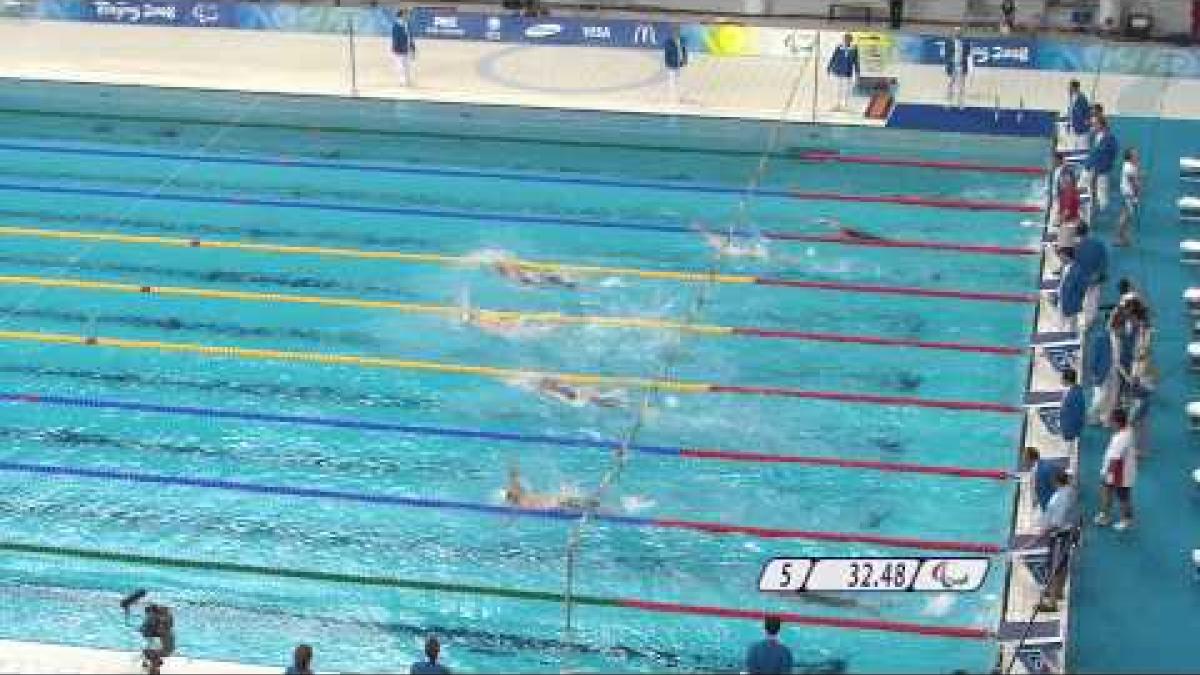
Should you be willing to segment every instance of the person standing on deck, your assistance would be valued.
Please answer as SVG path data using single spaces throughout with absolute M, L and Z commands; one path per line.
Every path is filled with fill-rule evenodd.
M 1105 115 L 1096 115 L 1094 119 L 1089 152 L 1084 164 L 1085 169 L 1082 181 L 1088 188 L 1091 197 L 1087 220 L 1095 226 L 1096 216 L 1108 208 L 1109 198 L 1109 178 L 1115 166 L 1119 149 L 1117 140 L 1110 129 Z
M 1142 183 L 1139 154 L 1134 148 L 1127 148 L 1124 153 L 1120 182 L 1120 188 L 1122 199 L 1122 208 L 1120 216 L 1116 241 L 1116 245 L 1120 247 L 1129 246 L 1132 242 L 1132 234 L 1133 225 L 1137 218 L 1138 207 L 1141 199 Z
M 850 97 L 860 73 L 860 64 L 858 48 L 854 43 L 851 33 L 846 33 L 843 42 L 835 48 L 827 67 L 827 71 L 833 78 L 836 84 L 837 96 L 834 110 L 839 111 L 848 110 Z
M 413 67 L 416 55 L 416 46 L 406 10 L 402 9 L 397 11 L 392 27 L 392 51 L 397 71 L 403 86 L 408 87 L 413 86 L 415 82 Z
M 1066 114 L 1066 128 L 1070 150 L 1086 150 L 1092 115 L 1090 103 L 1082 91 L 1079 80 L 1072 80 L 1069 85 L 1068 100 Z
M 952 106 L 956 104 L 961 111 L 965 106 L 967 81 L 971 67 L 970 43 L 962 37 L 962 28 L 955 28 L 954 35 L 945 44 L 945 70 L 948 78 L 947 95 L 947 105 Z
M 681 97 L 679 80 L 682 69 L 688 65 L 689 56 L 686 44 L 681 35 L 679 25 L 674 25 L 671 34 L 664 46 L 664 64 L 667 71 L 669 101 L 675 105 L 681 102 Z

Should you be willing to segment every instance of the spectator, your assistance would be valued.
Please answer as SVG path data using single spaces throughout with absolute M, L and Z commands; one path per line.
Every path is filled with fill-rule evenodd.
M 410 669 L 410 675 L 449 675 L 450 670 L 437 662 L 440 652 L 440 644 L 436 637 L 430 636 L 427 640 L 425 646 L 425 654 L 428 660 L 415 662 Z
M 1063 383 L 1067 390 L 1062 401 L 1060 413 L 1060 429 L 1063 440 L 1069 443 L 1075 442 L 1081 434 L 1085 423 L 1086 411 L 1084 393 L 1078 382 L 1078 374 L 1074 368 L 1068 368 L 1063 373 Z
M 301 644 L 296 646 L 294 650 L 292 664 L 285 671 L 285 675 L 313 675 L 313 671 L 311 666 L 314 654 L 313 649 L 309 644 Z
M 965 106 L 967 80 L 971 66 L 970 43 L 962 37 L 962 28 L 955 28 L 953 36 L 946 44 L 944 59 L 945 71 L 948 77 L 947 94 L 948 106 L 956 104 L 961 111 Z
M 1056 464 L 1042 460 L 1039 451 L 1033 447 L 1027 447 L 1026 452 L 1035 499 L 1038 507 L 1044 511 L 1056 487 L 1056 478 L 1063 470 Z
M 1116 241 L 1116 245 L 1122 247 L 1129 246 L 1132 242 L 1132 227 L 1136 217 L 1142 189 L 1139 154 L 1135 149 L 1129 148 L 1124 151 L 1120 185 L 1122 200 L 1122 205 Z
M 774 615 L 766 615 L 764 622 L 766 638 L 751 646 L 746 657 L 746 672 L 752 675 L 767 674 L 788 674 L 792 672 L 793 662 L 790 650 L 780 642 L 778 637 L 781 627 L 781 621 L 779 617 Z
M 1118 152 L 1118 143 L 1111 131 L 1105 115 L 1100 115 L 1094 120 L 1089 152 L 1085 162 L 1084 184 L 1089 186 L 1091 201 L 1090 214 L 1101 213 L 1108 208 L 1109 178 L 1115 165 Z M 1095 217 L 1088 217 L 1089 221 L 1095 222 Z
M 1107 249 L 1098 238 L 1089 236 L 1089 229 L 1086 223 L 1080 222 L 1077 230 L 1079 237 L 1075 247 L 1075 258 L 1082 271 L 1087 286 L 1082 308 L 1082 324 L 1080 329 L 1082 333 L 1087 333 L 1095 323 L 1099 310 L 1099 302 L 1102 286 L 1107 277 L 1108 267 L 1108 258 Z
M 668 77 L 669 100 L 673 103 L 679 103 L 681 99 L 679 84 L 680 71 L 688 64 L 688 51 L 685 42 L 682 38 L 679 26 L 674 24 L 670 37 L 664 45 L 664 61 Z
M 890 26 L 893 29 L 898 29 L 903 25 L 904 4 L 903 0 L 889 0 Z
M 1087 97 L 1082 93 L 1080 82 L 1076 80 L 1070 81 L 1066 116 L 1068 137 L 1071 149 L 1076 150 L 1086 149 L 1091 119 L 1091 109 Z
M 1133 433 L 1128 424 L 1128 419 L 1125 411 L 1118 409 L 1111 415 L 1115 431 L 1106 450 L 1102 465 L 1102 487 L 1099 510 L 1094 522 L 1100 526 L 1106 526 L 1111 522 L 1109 514 L 1114 494 L 1120 503 L 1121 516 L 1113 528 L 1119 531 L 1127 529 L 1133 522 L 1133 513 L 1131 496 L 1136 477 L 1137 461 Z
M 859 52 L 850 33 L 846 33 L 843 42 L 835 48 L 826 70 L 835 80 L 837 91 L 837 99 L 834 110 L 844 111 L 848 109 L 850 97 L 860 72 Z
M 1001 4 L 1002 21 L 1001 24 L 1001 32 L 1005 34 L 1011 33 L 1015 28 L 1016 4 L 1015 0 L 1004 0 Z
M 392 49 L 397 71 L 401 79 L 403 86 L 408 87 L 414 85 L 414 77 L 412 64 L 416 56 L 416 44 L 410 26 L 406 9 L 396 11 L 395 19 L 392 26 Z
M 1077 498 L 1069 473 L 1060 470 L 1054 478 L 1055 489 L 1043 512 L 1041 520 L 1041 534 L 1047 541 L 1049 549 L 1049 566 L 1046 585 L 1041 601 L 1038 606 L 1038 611 L 1056 612 L 1062 596 L 1070 561 L 1070 554 L 1077 528 L 1076 524 L 1078 518 L 1076 514 Z

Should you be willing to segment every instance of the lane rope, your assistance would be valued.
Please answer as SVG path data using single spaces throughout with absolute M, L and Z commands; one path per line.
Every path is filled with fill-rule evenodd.
M 0 472 L 61 479 L 80 478 L 114 482 L 217 490 L 261 495 L 284 496 L 416 509 L 469 512 L 484 515 L 565 521 L 578 519 L 585 511 L 581 509 L 556 508 L 542 509 L 454 500 L 266 484 L 220 479 L 151 474 L 128 471 L 34 464 L 0 461 Z M 649 529 L 675 529 L 713 535 L 739 535 L 763 539 L 800 540 L 873 545 L 928 551 L 991 554 L 1004 553 L 1005 547 L 993 543 L 934 540 L 924 538 L 753 526 L 706 521 L 621 515 L 592 509 L 589 513 L 591 519 L 614 524 Z
M 691 394 L 727 394 L 793 398 L 879 405 L 1022 415 L 1023 407 L 987 402 L 929 399 L 913 397 L 795 389 L 780 387 L 717 384 L 613 375 L 533 371 L 490 366 L 380 357 L 184 343 L 40 332 L 0 330 L 0 340 L 31 343 L 157 351 L 243 359 L 359 366 L 482 377 L 509 382 L 545 378 L 576 385 L 596 385 Z
M 199 570 L 375 587 L 465 594 L 544 602 L 561 603 L 566 599 L 562 593 L 459 583 L 293 569 L 270 566 L 188 559 L 7 541 L 0 541 L 0 550 L 13 554 L 38 555 L 108 563 L 187 570 Z M 986 628 L 945 626 L 881 620 L 815 616 L 786 612 L 771 612 L 786 622 L 802 625 L 976 640 L 992 640 L 995 634 Z M 767 612 L 629 599 L 610 598 L 588 595 L 574 595 L 572 599 L 576 604 L 600 607 L 634 609 L 652 612 L 762 621 Z
M 670 330 L 716 336 L 723 335 L 767 339 L 785 339 L 817 342 L 901 347 L 1011 356 L 1019 356 L 1027 351 L 1020 348 L 898 338 L 701 324 L 643 317 L 562 314 L 557 312 L 524 312 L 520 311 L 475 309 L 478 319 L 502 322 L 560 325 L 582 325 L 607 328 L 624 328 L 654 330 Z M 23 285 L 158 296 L 169 296 L 270 303 L 301 304 L 347 308 L 388 310 L 414 314 L 426 314 L 461 320 L 463 308 L 453 306 L 321 296 L 267 293 L 186 287 L 160 286 L 105 281 L 27 276 L 0 276 L 0 285 Z
M 114 410 L 178 416 L 187 416 L 245 421 L 399 433 L 423 436 L 477 439 L 595 449 L 609 451 L 621 447 L 646 455 L 669 456 L 693 460 L 785 464 L 944 476 L 948 477 L 1005 480 L 1013 478 L 1017 474 L 1001 469 L 979 469 L 964 467 L 849 459 L 823 456 L 810 456 L 731 450 L 636 444 L 624 445 L 620 440 L 471 428 L 462 428 L 382 422 L 357 419 L 256 412 L 218 408 L 158 404 L 134 401 L 15 392 L 0 392 L 0 401 L 19 404 Z
M 784 287 L 847 292 L 1010 303 L 1028 303 L 1037 301 L 1037 296 L 1033 294 L 980 292 L 825 281 L 813 281 L 688 271 L 601 266 L 518 260 L 513 260 L 520 268 L 533 271 L 570 273 L 594 276 L 624 276 L 651 280 Z M 0 236 L 93 241 L 132 245 L 154 245 L 171 247 L 239 250 L 275 254 L 307 255 L 380 260 L 409 264 L 425 264 L 478 267 L 482 264 L 478 258 L 467 256 L 389 251 L 371 251 L 315 246 L 297 246 L 221 240 L 206 240 L 169 237 L 15 227 L 0 227 Z

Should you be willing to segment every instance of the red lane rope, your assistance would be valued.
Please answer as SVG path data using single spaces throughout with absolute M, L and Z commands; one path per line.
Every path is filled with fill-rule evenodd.
M 802 625 L 843 628 L 923 635 L 928 636 L 987 640 L 993 638 L 993 634 L 984 628 L 941 626 L 881 620 L 810 616 L 785 612 L 767 612 L 692 605 L 631 599 L 623 599 L 618 601 L 620 607 L 654 612 L 710 616 L 714 617 L 762 620 L 768 613 L 777 616 L 784 622 Z
M 993 201 L 926 197 L 907 195 L 854 195 L 839 193 L 792 190 L 788 193 L 796 199 L 870 203 L 881 203 L 949 209 L 987 211 L 998 211 L 1022 213 L 1038 213 L 1042 211 L 1041 206 Z
M 766 286 L 804 288 L 853 292 L 957 299 L 964 300 L 1015 303 L 1030 303 L 1038 300 L 1037 296 L 1030 294 L 963 291 L 900 286 L 888 286 L 853 283 L 783 279 L 763 277 L 755 277 L 755 284 Z
M 766 338 L 795 339 L 822 342 L 909 347 L 925 349 L 958 351 L 1013 356 L 1023 355 L 1026 350 L 1019 348 L 998 346 L 980 345 L 935 341 L 926 341 L 902 338 L 892 338 L 858 335 L 831 334 L 815 332 L 735 327 L 732 334 Z
M 970 411 L 992 412 L 1008 414 L 1019 414 L 1023 412 L 1022 408 L 1008 405 L 982 402 L 940 400 L 911 397 L 800 390 L 773 387 L 751 386 L 719 385 L 709 385 L 709 391 L 713 393 L 751 394 L 858 403 L 864 403 Z
M 960 467 L 929 465 L 869 460 L 856 460 L 827 457 L 786 455 L 692 448 L 684 448 L 680 453 L 680 457 L 691 458 L 762 463 L 784 463 L 872 470 L 897 473 L 914 473 L 969 478 L 981 478 L 999 480 L 1007 480 L 1013 477 L 1012 472 L 996 469 L 975 469 Z
M 799 159 L 839 163 L 943 169 L 1038 176 L 1045 174 L 1045 168 L 1037 166 L 1017 166 L 991 165 L 967 162 L 936 160 L 924 160 L 906 159 L 867 155 L 844 155 L 836 151 L 806 151 L 793 156 Z
M 797 539 L 844 543 L 861 543 L 920 550 L 996 554 L 1005 551 L 1004 547 L 993 543 L 951 541 L 869 534 L 772 528 L 699 521 L 654 518 L 648 519 L 648 523 L 658 527 L 721 534 L 740 534 L 766 539 Z
M 1041 251 L 1035 248 L 986 245 L 960 244 L 945 242 L 914 240 L 880 239 L 859 238 L 841 235 L 811 235 L 782 232 L 765 232 L 764 236 L 771 240 L 837 244 L 868 247 L 939 250 L 955 252 L 1008 256 L 1023 256 L 1038 255 Z

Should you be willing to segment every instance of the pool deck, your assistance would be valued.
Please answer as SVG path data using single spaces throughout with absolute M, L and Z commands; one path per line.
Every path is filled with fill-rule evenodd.
M 422 44 L 416 87 L 400 87 L 383 38 L 359 37 L 352 43 L 343 36 L 202 29 L 111 26 L 0 19 L 0 77 L 368 98 L 799 121 L 839 124 L 883 125 L 856 114 L 831 111 L 832 85 L 821 74 L 830 44 L 818 59 L 698 58 L 682 77 L 682 102 L 669 101 L 659 53 L 588 47 L 495 45 L 448 41 Z M 1041 588 L 1036 576 L 1045 553 L 1030 541 L 1037 525 L 1028 477 L 1023 477 L 1015 509 L 1015 542 L 1007 600 L 1000 632 L 1005 667 L 1027 625 L 1032 628 L 1027 649 L 1011 672 L 1037 671 L 1037 659 L 1045 659 L 1053 672 L 1062 672 L 1069 611 L 1030 618 Z M 1106 76 L 1094 80 L 1096 100 L 1103 100 L 1112 114 L 1189 118 L 1200 117 L 1200 81 Z M 971 106 L 1060 110 L 1070 74 L 982 68 L 970 85 Z M 0 641 L 0 672 L 137 672 L 134 653 Z M 942 103 L 944 79 L 939 66 L 896 65 L 887 72 L 900 80 L 899 103 Z M 1076 467 L 1077 451 L 1051 436 L 1035 410 L 1026 419 L 1025 444 L 1038 447 L 1046 458 L 1058 458 Z M 170 659 L 164 672 L 278 672 L 264 667 L 179 659 Z M 1042 347 L 1035 347 L 1029 387 L 1032 392 L 1055 392 L 1062 389 Z M 1037 316 L 1037 334 L 1054 330 L 1044 302 Z

